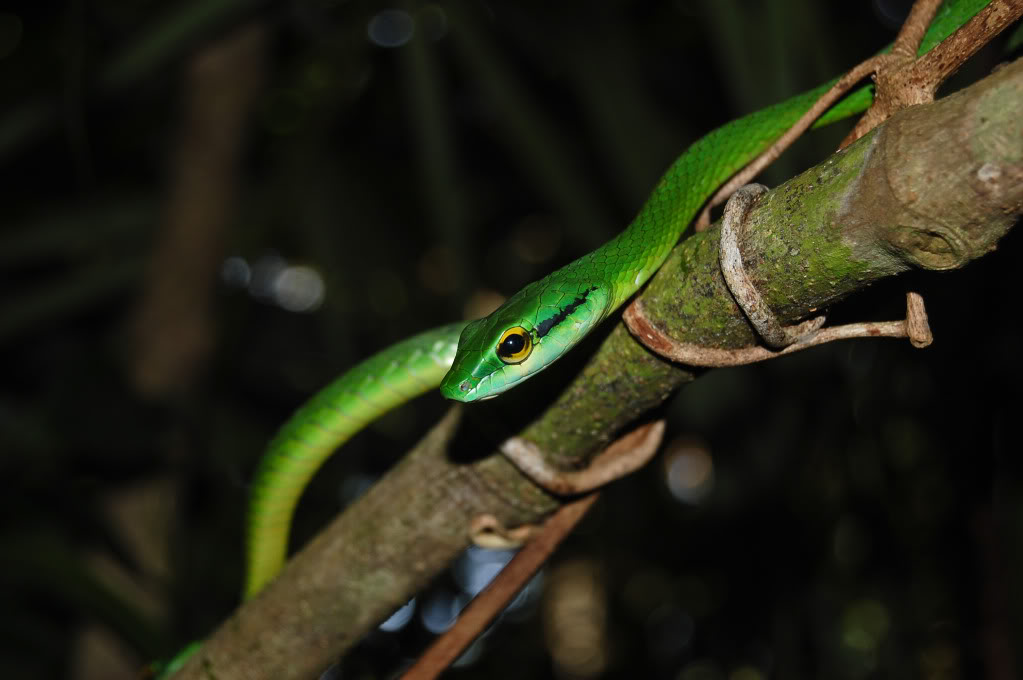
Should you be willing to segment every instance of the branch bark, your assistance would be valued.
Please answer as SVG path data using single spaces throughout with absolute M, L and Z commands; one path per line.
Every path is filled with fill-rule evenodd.
M 912 269 L 944 270 L 961 267 L 992 250 L 1023 212 L 1023 60 L 1019 60 L 961 92 L 933 104 L 907 109 L 848 148 L 769 193 L 752 212 L 743 251 L 748 273 L 781 321 L 793 323 L 882 279 Z M 468 420 L 486 421 L 489 440 L 472 441 L 471 428 L 458 427 L 463 411 L 456 408 L 385 478 L 306 546 L 260 596 L 242 606 L 207 642 L 178 678 L 312 678 L 436 575 L 465 547 L 471 518 L 486 512 L 509 526 L 539 520 L 561 503 L 532 486 L 499 454 L 469 461 L 452 459 L 448 450 L 490 451 L 502 436 L 489 431 L 493 423 L 505 423 L 518 404 L 543 401 L 552 384 L 539 377 L 501 400 L 463 410 Z M 583 464 L 624 428 L 702 372 L 663 362 L 634 341 L 622 324 L 616 324 L 584 367 L 548 408 L 519 433 L 547 452 L 552 463 L 567 467 Z M 725 348 L 745 347 L 756 342 L 752 331 L 731 298 L 718 269 L 717 227 L 683 240 L 643 293 L 644 308 L 658 327 L 682 342 Z

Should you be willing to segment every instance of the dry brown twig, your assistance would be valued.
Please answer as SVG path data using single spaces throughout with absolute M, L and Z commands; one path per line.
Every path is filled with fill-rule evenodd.
M 582 519 L 599 497 L 599 493 L 592 493 L 577 500 L 565 504 L 546 521 L 534 538 L 526 544 L 483 591 L 477 595 L 459 615 L 457 622 L 449 631 L 437 638 L 417 661 L 401 676 L 402 680 L 431 680 L 447 669 L 519 592 L 547 560 L 557 547 Z

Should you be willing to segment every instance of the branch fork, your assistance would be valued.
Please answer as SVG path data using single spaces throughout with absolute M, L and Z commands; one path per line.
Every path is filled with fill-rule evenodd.
M 710 226 L 710 211 L 722 203 L 739 188 L 747 184 L 775 160 L 825 112 L 865 77 L 871 76 L 876 84 L 875 101 L 838 148 L 843 149 L 886 120 L 897 111 L 910 106 L 932 102 L 938 87 L 957 71 L 962 64 L 999 33 L 1023 15 L 1023 3 L 1018 0 L 994 0 L 953 34 L 922 56 L 916 57 L 920 44 L 942 0 L 917 0 L 894 42 L 891 52 L 874 56 L 857 65 L 843 76 L 787 131 L 776 142 L 719 188 L 707 204 L 694 225 L 695 231 L 703 231 Z

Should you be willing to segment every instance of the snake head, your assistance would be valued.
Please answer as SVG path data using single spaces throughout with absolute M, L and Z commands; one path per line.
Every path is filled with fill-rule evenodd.
M 463 402 L 470 402 L 492 398 L 545 369 L 571 348 L 604 318 L 609 306 L 610 296 L 605 289 L 596 286 L 565 281 L 557 283 L 549 276 L 522 289 L 487 317 L 469 323 L 462 331 L 453 364 L 441 382 L 440 390 L 446 398 Z

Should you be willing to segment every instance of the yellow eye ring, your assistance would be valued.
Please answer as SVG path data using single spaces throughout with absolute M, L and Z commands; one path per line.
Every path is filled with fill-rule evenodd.
M 529 331 L 520 326 L 515 326 L 504 331 L 496 347 L 496 352 L 499 359 L 507 364 L 518 364 L 525 360 L 531 353 L 533 346 Z

